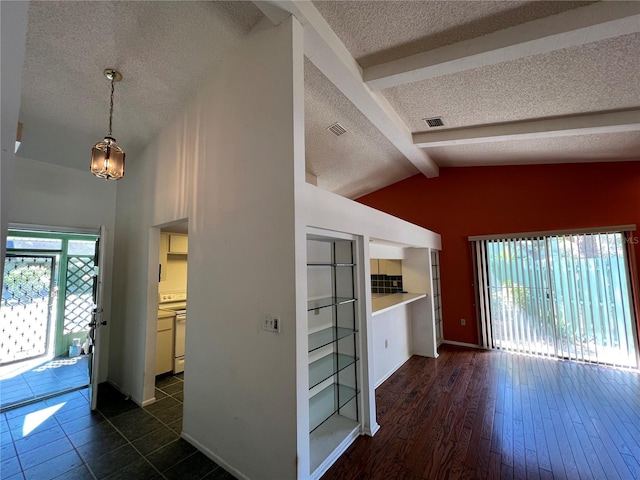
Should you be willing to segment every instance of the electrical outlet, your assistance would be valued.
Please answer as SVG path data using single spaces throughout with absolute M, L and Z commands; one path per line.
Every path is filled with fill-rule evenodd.
M 263 330 L 278 333 L 280 332 L 281 321 L 279 316 L 271 314 L 264 314 L 263 317 L 262 326 Z
M 466 319 L 462 318 L 461 320 L 460 318 L 460 322 L 461 326 L 466 326 Z

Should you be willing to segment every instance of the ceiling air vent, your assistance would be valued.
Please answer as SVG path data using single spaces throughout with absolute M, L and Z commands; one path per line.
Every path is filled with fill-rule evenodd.
M 327 126 L 327 130 L 334 134 L 336 136 L 340 136 L 347 132 L 345 128 L 337 122 L 332 125 L 328 127 Z
M 444 121 L 443 123 L 442 117 L 432 117 L 430 118 L 425 118 L 423 119 L 427 124 L 430 128 L 444 126 Z

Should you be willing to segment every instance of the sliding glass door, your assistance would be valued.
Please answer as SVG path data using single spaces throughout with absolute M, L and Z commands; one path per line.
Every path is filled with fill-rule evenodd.
M 538 237 L 480 240 L 474 242 L 478 270 L 480 311 L 483 342 L 488 347 L 526 353 L 631 367 L 638 367 L 637 337 L 632 304 L 627 254 L 624 233 L 596 233 L 590 234 L 542 236 Z

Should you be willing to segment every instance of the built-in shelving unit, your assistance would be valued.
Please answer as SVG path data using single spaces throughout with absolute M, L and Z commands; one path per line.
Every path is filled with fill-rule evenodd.
M 308 319 L 309 389 L 310 471 L 311 477 L 353 431 L 360 427 L 359 402 L 358 314 L 357 283 L 357 269 L 354 240 L 325 237 L 319 237 L 314 235 L 307 238 Z
M 432 292 L 434 315 L 436 341 L 439 346 L 442 340 L 442 311 L 441 294 L 440 271 L 439 252 L 436 250 L 432 250 L 431 253 L 432 281 Z

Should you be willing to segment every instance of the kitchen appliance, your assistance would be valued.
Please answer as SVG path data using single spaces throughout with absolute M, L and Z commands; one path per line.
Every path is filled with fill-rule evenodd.
M 185 353 L 186 314 L 186 291 L 175 291 L 171 292 L 159 293 L 159 309 L 175 313 L 174 322 L 174 341 L 173 350 L 174 354 L 173 369 L 173 373 L 180 373 L 184 371 Z

